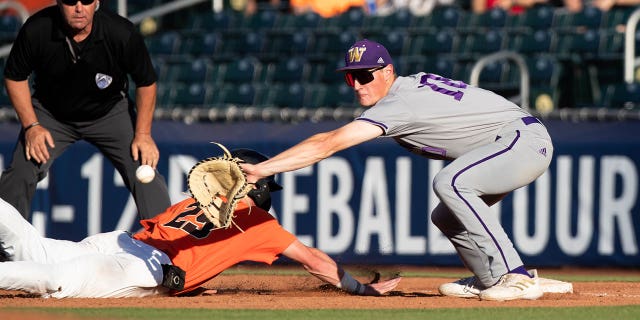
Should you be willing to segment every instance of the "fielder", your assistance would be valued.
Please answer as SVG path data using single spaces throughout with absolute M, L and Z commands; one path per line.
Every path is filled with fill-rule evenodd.
M 474 276 L 440 286 L 439 291 L 444 295 L 462 297 L 477 297 L 486 300 L 536 299 L 543 295 L 537 276 L 529 273 L 497 218 L 491 214 L 489 207 L 499 201 L 510 192 L 532 182 L 547 170 L 553 154 L 552 141 L 544 125 L 536 118 L 508 100 L 492 92 L 434 74 L 421 72 L 408 76 L 397 76 L 389 53 L 381 44 L 364 39 L 353 44 L 345 56 L 346 66 L 338 71 L 345 71 L 345 80 L 354 90 L 360 104 L 368 108 L 353 121 L 333 131 L 316 134 L 272 158 L 256 165 L 242 164 L 250 182 L 281 172 L 296 170 L 316 163 L 342 150 L 379 137 L 391 137 L 404 148 L 428 158 L 451 160 L 449 164 L 438 173 L 433 182 L 433 189 L 441 201 L 431 214 L 432 221 L 452 242 L 465 266 L 470 269 Z
M 116 231 L 94 235 L 78 242 L 44 238 L 10 205 L 0 198 L 0 246 L 8 255 L 10 261 L 0 262 L 0 289 L 19 290 L 56 298 L 74 297 L 91 298 L 139 297 L 155 295 L 180 295 L 192 291 L 222 272 L 240 262 L 248 260 L 270 264 L 282 255 L 301 263 L 308 272 L 320 279 L 353 294 L 364 295 L 381 295 L 395 288 L 401 278 L 396 278 L 372 284 L 361 284 L 341 268 L 322 251 L 305 246 L 295 236 L 283 229 L 267 211 L 270 207 L 270 192 L 282 189 L 271 175 L 258 183 L 261 187 L 242 199 L 235 210 L 234 225 L 229 228 L 215 229 L 192 198 L 188 198 L 172 206 L 154 218 L 140 221 L 145 229 L 133 235 L 125 231 Z M 267 159 L 264 155 L 249 149 L 240 149 L 231 153 L 235 156 L 250 163 L 257 163 Z

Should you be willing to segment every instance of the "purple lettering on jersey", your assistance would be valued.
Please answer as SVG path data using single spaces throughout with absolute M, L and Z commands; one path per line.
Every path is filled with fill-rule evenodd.
M 450 90 L 446 88 L 442 87 L 435 83 L 436 82 L 450 87 L 463 89 L 467 87 L 467 84 L 461 81 L 454 80 L 437 75 L 428 73 L 422 76 L 420 80 L 421 85 L 418 87 L 429 86 L 433 91 L 441 93 L 452 96 L 455 100 L 460 101 L 465 93 L 459 90 Z

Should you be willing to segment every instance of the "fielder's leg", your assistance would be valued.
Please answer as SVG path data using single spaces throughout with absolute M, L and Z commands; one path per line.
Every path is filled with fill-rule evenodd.
M 543 148 L 553 151 L 549 140 L 537 139 L 533 142 L 527 140 L 529 133 L 524 134 L 517 130 L 509 130 L 501 133 L 501 138 L 495 142 L 472 151 L 456 159 L 439 173 L 434 180 L 434 190 L 440 199 L 450 210 L 468 234 L 460 234 L 455 238 L 461 255 L 466 255 L 463 258 L 475 274 L 480 277 L 482 284 L 488 287 L 494 284 L 504 274 L 522 265 L 522 261 L 500 223 L 482 198 L 485 195 L 508 193 L 533 181 L 545 171 L 550 161 L 550 154 L 542 155 L 536 151 Z M 470 262 L 478 258 L 478 254 L 470 254 L 471 250 L 466 250 L 475 247 L 481 252 L 481 261 Z M 483 276 L 488 270 L 491 276 Z M 484 265 L 489 262 L 489 270 Z

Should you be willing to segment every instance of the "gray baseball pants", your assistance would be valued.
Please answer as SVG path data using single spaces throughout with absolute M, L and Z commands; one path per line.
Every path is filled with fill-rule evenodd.
M 450 163 L 437 174 L 433 183 L 434 191 L 441 201 L 432 213 L 431 220 L 451 241 L 463 262 L 484 286 L 489 287 L 496 283 L 502 275 L 524 264 L 495 214 L 491 213 L 490 206 L 501 199 L 510 192 L 531 183 L 546 171 L 551 161 L 553 150 L 552 142 L 545 127 L 531 116 L 512 122 L 499 131 L 496 141 L 468 152 Z

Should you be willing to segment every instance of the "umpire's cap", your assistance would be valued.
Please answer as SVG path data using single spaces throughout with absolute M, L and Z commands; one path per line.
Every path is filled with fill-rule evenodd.
M 263 154 L 251 149 L 235 149 L 231 151 L 232 157 L 236 157 L 241 159 L 247 163 L 252 164 L 256 164 L 268 160 L 269 158 Z M 275 177 L 272 175 L 267 177 L 263 178 L 267 183 L 270 192 L 282 190 L 282 186 L 275 182 Z

